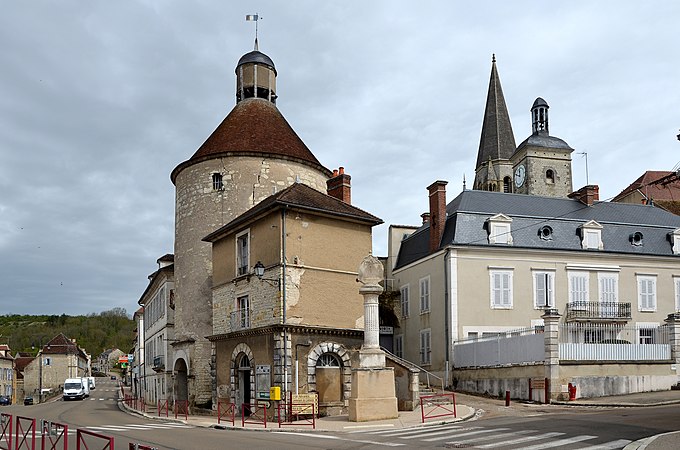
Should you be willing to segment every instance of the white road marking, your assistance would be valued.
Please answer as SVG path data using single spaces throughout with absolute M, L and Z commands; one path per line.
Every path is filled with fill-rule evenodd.
M 558 432 L 550 432 L 552 433 L 547 433 L 539 435 L 531 436 L 505 441 L 501 444 L 506 445 L 511 445 L 533 441 L 538 440 L 560 436 L 564 435 L 566 433 Z M 495 443 L 493 444 L 488 444 L 476 446 L 479 448 L 494 448 L 499 445 Z
M 456 433 L 453 434 L 453 437 L 459 437 L 472 436 L 476 435 L 496 432 L 510 430 L 507 428 L 498 428 L 496 429 L 486 429 L 461 433 L 460 434 Z M 422 440 L 426 442 L 431 442 L 448 439 L 452 437 L 450 432 L 447 436 L 441 436 L 433 438 L 426 439 Z
M 586 447 L 581 447 L 581 450 L 610 450 L 622 448 L 632 442 L 631 440 L 622 439 L 615 441 L 609 442 Z
M 297 435 L 301 436 L 312 437 L 316 439 L 322 439 L 339 440 L 349 442 L 361 443 L 373 445 L 387 446 L 392 447 L 404 446 L 406 444 L 386 442 L 381 442 L 365 440 L 360 440 L 348 439 L 336 436 L 329 435 L 315 434 L 306 433 L 288 432 L 282 432 L 283 434 L 290 435 Z
M 584 435 L 580 436 L 576 436 L 571 438 L 567 438 L 543 443 L 528 447 L 524 447 L 523 450 L 538 450 L 566 445 L 574 443 L 580 442 L 597 438 L 597 436 Z

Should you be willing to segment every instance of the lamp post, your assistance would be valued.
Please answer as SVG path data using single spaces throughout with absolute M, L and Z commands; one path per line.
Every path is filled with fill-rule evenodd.
M 43 346 L 42 342 L 43 338 L 41 336 L 39 339 L 38 355 L 39 359 L 39 369 L 38 392 L 39 390 L 38 397 L 38 403 L 42 403 L 42 396 L 43 374 L 43 356 L 42 352 Z

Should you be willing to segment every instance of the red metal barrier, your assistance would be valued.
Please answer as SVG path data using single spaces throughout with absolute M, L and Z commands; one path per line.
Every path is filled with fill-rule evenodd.
M 227 401 L 222 401 L 218 400 L 218 424 L 221 423 L 221 419 L 224 417 L 228 420 L 230 420 L 233 427 L 235 424 L 235 405 Z
M 146 406 L 145 399 L 142 397 L 140 397 L 139 400 L 140 411 L 142 412 L 146 412 Z
M 85 450 L 90 450 L 90 446 L 86 443 L 85 437 L 88 436 L 92 439 L 88 439 L 95 442 L 89 442 L 98 446 L 91 449 L 93 450 L 114 450 L 114 438 L 85 430 L 77 429 L 77 440 L 76 449 L 79 450 L 82 448 Z
M 251 424 L 255 424 L 259 425 L 263 424 L 265 429 L 267 426 L 267 409 L 266 405 L 262 404 L 258 404 L 254 405 L 243 403 L 241 409 L 242 423 L 242 427 L 244 427 L 246 423 Z
M 1 431 L 0 436 L 0 448 L 4 450 L 12 450 L 12 434 L 13 416 L 5 413 L 0 413 L 0 427 Z
M 165 412 L 166 417 L 168 417 L 169 411 L 169 403 L 167 399 L 166 400 L 162 402 L 159 399 L 157 409 L 158 413 L 159 418 L 164 410 Z
M 317 413 L 314 403 L 299 403 L 280 401 L 277 405 L 277 416 L 279 428 L 292 425 L 301 426 L 311 426 L 314 430 Z
M 422 422 L 424 423 L 427 419 L 450 416 L 454 418 L 457 417 L 456 412 L 455 393 L 446 393 L 444 394 L 440 394 L 420 397 L 421 413 Z M 438 403 L 442 401 L 446 401 L 446 403 Z
M 35 437 L 36 419 L 19 416 L 16 416 L 15 450 L 24 449 L 28 449 L 35 450 Z M 28 426 L 24 432 L 24 425 L 28 425 Z M 26 441 L 30 434 L 30 440 Z
M 64 424 L 56 423 L 58 422 L 41 421 L 41 430 L 42 444 L 41 449 L 44 450 L 48 449 L 51 450 L 57 450 L 60 446 L 64 450 L 68 450 L 68 426 Z
M 178 418 L 178 416 L 184 415 L 186 421 L 187 419 L 188 421 L 188 413 L 189 415 L 188 406 L 188 402 L 187 400 L 183 400 L 181 401 L 176 401 L 174 407 L 175 418 Z

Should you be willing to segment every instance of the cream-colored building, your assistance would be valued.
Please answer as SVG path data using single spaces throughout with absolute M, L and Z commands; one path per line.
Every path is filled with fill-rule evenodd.
M 0 396 L 7 396 L 11 401 L 14 397 L 16 387 L 16 377 L 14 359 L 11 354 L 9 346 L 4 344 L 0 346 Z
M 656 344 L 658 329 L 672 313 L 680 310 L 680 217 L 654 206 L 598 202 L 597 186 L 588 186 L 566 199 L 479 191 L 464 191 L 446 205 L 445 182 L 435 182 L 430 188 L 430 216 L 438 219 L 427 223 L 404 239 L 388 260 L 396 262 L 390 273 L 395 286 L 400 292 L 400 327 L 395 338 L 395 353 L 447 379 L 447 385 L 454 382 L 454 343 L 466 339 L 484 338 L 524 328 L 542 327 L 545 309 L 557 310 L 562 324 L 599 326 L 582 331 L 581 343 Z M 662 385 L 677 378 L 671 358 L 667 356 L 653 371 Z M 588 368 L 593 377 L 597 376 L 592 365 Z M 620 369 L 621 376 L 630 371 Z
M 216 357 L 217 401 L 241 405 L 269 399 L 269 387 L 279 386 L 284 396 L 292 392 L 318 392 L 320 407 L 327 413 L 345 410 L 350 393 L 351 355 L 363 342 L 363 301 L 356 278 L 359 265 L 364 256 L 371 253 L 371 228 L 382 221 L 350 204 L 349 176 L 340 172 L 327 183 L 331 196 L 297 183 L 273 195 L 205 238 L 213 247 L 213 335 L 209 338 L 213 343 Z
M 149 284 L 138 302 L 143 308 L 143 312 L 138 321 L 138 340 L 136 344 L 137 361 L 135 363 L 138 372 L 137 377 L 139 381 L 136 387 L 139 396 L 144 398 L 147 403 L 154 404 L 158 402 L 173 398 L 173 387 L 172 368 L 168 362 L 172 357 L 172 344 L 175 340 L 174 320 L 175 316 L 174 293 L 174 274 L 173 255 L 165 255 L 157 260 L 158 270 L 149 276 Z M 180 387 L 187 385 L 179 382 Z M 186 398 L 186 392 L 181 396 Z

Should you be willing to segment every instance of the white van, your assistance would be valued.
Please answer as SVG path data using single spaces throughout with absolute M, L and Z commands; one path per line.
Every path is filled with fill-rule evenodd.
M 89 397 L 90 395 L 90 387 L 89 380 L 87 377 L 83 377 L 82 380 L 83 387 L 85 392 L 85 397 Z
M 89 384 L 89 388 L 90 390 L 94 390 L 96 387 L 95 382 L 95 378 L 93 377 L 88 377 Z
M 64 384 L 63 393 L 63 398 L 66 402 L 66 400 L 77 399 L 81 400 L 85 398 L 86 394 L 85 385 L 82 378 L 70 378 L 65 380 Z

